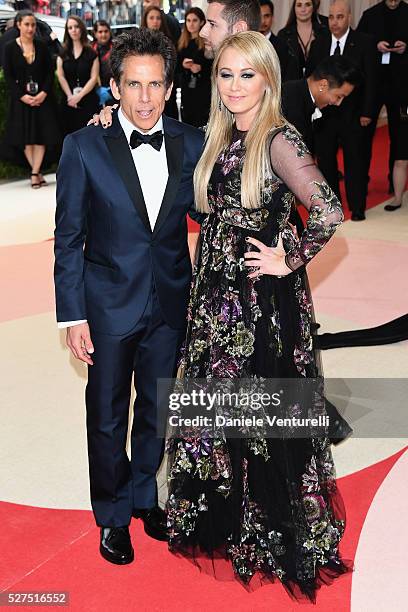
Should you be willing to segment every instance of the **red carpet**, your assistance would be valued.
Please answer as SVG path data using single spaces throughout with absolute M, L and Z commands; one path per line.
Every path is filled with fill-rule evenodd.
M 368 196 L 367 201 L 367 209 L 371 208 L 383 202 L 389 198 L 388 191 L 388 181 L 387 176 L 388 172 L 387 159 L 389 142 L 387 125 L 377 128 L 375 137 L 373 143 L 373 151 L 370 169 L 370 179 Z M 344 181 L 341 181 L 340 188 L 342 197 L 345 219 L 349 219 L 351 216 L 350 212 L 346 204 L 347 200 L 345 194 Z M 188 217 L 189 229 L 190 232 L 199 232 L 199 225 Z M 342 152 L 340 149 L 338 157 L 339 168 L 343 170 L 343 159 Z M 307 218 L 307 213 L 302 205 L 299 209 L 302 218 L 305 222 Z
M 98 532 L 90 512 L 35 508 L 2 502 L 0 506 L 0 523 L 2 527 L 2 553 L 0 563 L 0 591 L 70 591 L 70 610 L 125 610 L 194 611 L 215 608 L 237 612 L 281 610 L 299 610 L 299 605 L 292 602 L 280 584 L 264 586 L 249 594 L 237 582 L 220 582 L 198 571 L 191 563 L 168 554 L 166 544 L 152 540 L 144 534 L 140 521 L 133 521 L 131 529 L 135 550 L 135 562 L 129 566 L 117 567 L 105 562 L 98 554 Z M 353 559 L 366 514 L 377 491 L 393 466 L 406 448 L 391 457 L 338 481 L 347 509 L 347 530 L 341 546 L 344 558 Z M 321 587 L 314 610 L 344 612 L 349 611 L 352 574 L 340 577 L 331 587 Z M 311 604 L 302 604 L 307 608 L 313 609 Z

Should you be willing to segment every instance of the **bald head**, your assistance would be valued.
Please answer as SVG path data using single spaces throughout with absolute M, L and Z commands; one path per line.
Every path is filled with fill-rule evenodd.
M 351 5 L 349 0 L 331 0 L 329 14 L 329 27 L 332 34 L 338 39 L 342 38 L 350 26 L 351 22 Z

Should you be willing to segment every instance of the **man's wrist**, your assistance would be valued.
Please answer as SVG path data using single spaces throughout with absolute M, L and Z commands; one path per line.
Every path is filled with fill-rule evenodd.
M 62 322 L 57 322 L 58 329 L 64 329 L 66 328 L 75 326 L 80 324 L 87 323 L 87 322 L 86 318 L 85 320 L 78 320 Z

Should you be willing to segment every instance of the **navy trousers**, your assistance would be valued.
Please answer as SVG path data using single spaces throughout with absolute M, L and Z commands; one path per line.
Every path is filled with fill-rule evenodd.
M 163 456 L 163 439 L 157 436 L 158 399 L 157 394 L 157 379 L 174 377 L 176 369 L 178 354 L 186 330 L 171 329 L 162 317 L 156 293 L 153 287 L 143 315 L 133 330 L 126 335 L 116 336 L 90 332 L 94 347 L 93 366 L 88 366 L 88 381 L 86 392 L 87 430 L 91 501 L 97 525 L 114 527 L 129 525 L 134 508 L 150 508 L 157 504 L 156 474 Z M 133 424 L 131 432 L 131 461 L 126 452 L 132 379 L 134 373 L 136 396 L 133 409 Z

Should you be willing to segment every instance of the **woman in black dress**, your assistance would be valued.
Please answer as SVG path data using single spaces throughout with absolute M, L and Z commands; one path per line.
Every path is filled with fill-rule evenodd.
M 141 27 L 150 29 L 151 30 L 158 30 L 160 31 L 171 40 L 171 36 L 165 18 L 163 11 L 159 8 L 155 6 L 150 6 L 144 11 L 142 19 Z
M 31 11 L 21 11 L 17 16 L 16 21 L 19 32 L 17 39 L 9 42 L 5 47 L 4 62 L 4 73 L 10 92 L 10 102 L 8 118 L 6 123 L 5 144 L 24 150 L 24 154 L 31 168 L 31 185 L 34 189 L 46 184 L 41 171 L 41 167 L 47 147 L 51 147 L 57 145 L 59 141 L 59 132 L 57 122 L 55 105 L 52 93 L 54 71 L 51 56 L 45 44 L 38 40 L 34 39 L 36 28 L 36 19 Z
M 253 31 L 234 34 L 223 42 L 214 61 L 211 109 L 203 154 L 194 172 L 195 208 L 207 214 L 201 228 L 187 318 L 187 329 L 175 391 L 210 392 L 214 403 L 210 413 L 204 396 L 195 414 L 187 402 L 172 407 L 168 441 L 169 496 L 167 506 L 170 551 L 193 559 L 197 565 L 223 579 L 233 575 L 249 589 L 265 582 L 280 580 L 294 598 L 315 600 L 318 588 L 351 569 L 350 563 L 343 560 L 338 550 L 345 528 L 345 511 L 336 483 L 334 465 L 326 428 L 297 430 L 294 419 L 304 415 L 317 418 L 326 414 L 322 398 L 323 382 L 318 352 L 313 348 L 311 329 L 313 310 L 305 266 L 323 248 L 343 219 L 341 204 L 321 174 L 297 131 L 280 114 L 280 67 L 272 46 L 262 34 Z M 276 414 L 290 420 L 287 428 L 272 430 L 264 426 L 274 412 L 250 403 L 258 391 L 281 388 L 284 378 L 295 394 L 283 394 Z M 297 238 L 289 220 L 297 198 L 310 211 L 305 231 Z M 309 395 L 303 391 L 312 380 L 320 385 Z M 240 421 L 236 429 L 221 419 Z M 253 415 L 262 422 L 252 423 Z
M 198 33 L 205 24 L 205 15 L 199 7 L 192 7 L 185 13 L 185 24 L 178 45 L 178 69 L 181 75 L 181 100 L 182 108 L 181 113 L 183 121 L 194 126 L 199 127 L 206 125 L 208 120 L 211 98 L 211 74 L 212 60 L 207 59 L 204 55 L 204 41 Z
M 90 116 L 98 111 L 99 105 L 96 91 L 99 75 L 99 60 L 96 53 L 88 43 L 86 28 L 82 20 L 76 16 L 71 16 L 67 19 L 64 38 L 63 51 L 57 62 L 57 73 L 59 82 L 64 94 L 61 112 L 65 135 L 85 127 Z
M 318 3 L 314 0 L 294 0 L 292 6 L 286 26 L 278 32 L 278 37 L 284 41 L 287 45 L 291 54 L 295 61 L 297 66 L 297 78 L 300 79 L 304 77 L 305 68 L 311 46 L 314 39 L 323 31 L 328 30 L 326 25 L 317 11 Z

